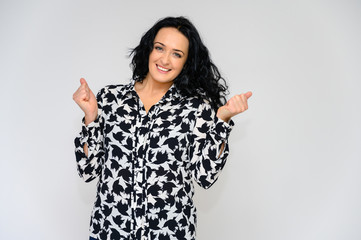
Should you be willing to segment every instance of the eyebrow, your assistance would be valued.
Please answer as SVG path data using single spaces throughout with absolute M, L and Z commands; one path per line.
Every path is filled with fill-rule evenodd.
M 186 54 L 182 51 L 178 49 L 173 49 L 174 51 L 181 52 L 185 55 Z M 154 44 L 158 43 L 159 44 L 165 47 L 167 46 L 160 42 L 154 42 Z

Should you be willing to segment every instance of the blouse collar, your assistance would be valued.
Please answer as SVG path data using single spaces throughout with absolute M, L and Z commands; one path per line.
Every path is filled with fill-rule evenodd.
M 182 98 L 182 96 L 179 90 L 174 83 L 173 83 L 171 87 L 169 88 L 165 94 L 158 103 L 161 103 L 170 101 Z M 125 85 L 125 89 L 127 93 L 131 94 L 132 97 L 139 98 L 139 97 L 136 91 L 135 90 L 135 80 L 131 80 L 129 84 Z M 125 94 L 125 95 L 120 98 L 122 98 L 129 94 Z

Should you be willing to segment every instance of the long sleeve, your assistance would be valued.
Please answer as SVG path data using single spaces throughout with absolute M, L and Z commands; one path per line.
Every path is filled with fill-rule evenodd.
M 101 89 L 97 95 L 98 109 L 98 115 L 95 121 L 92 122 L 86 126 L 83 118 L 82 125 L 82 130 L 74 140 L 75 146 L 75 151 L 78 174 L 87 182 L 89 182 L 96 178 L 101 173 L 102 164 L 104 161 L 104 140 L 103 131 L 104 121 L 102 116 L 103 106 L 102 101 L 105 93 L 105 89 Z M 84 152 L 84 144 L 87 144 L 88 148 L 88 157 Z
M 216 117 L 214 111 L 209 104 L 204 103 L 199 106 L 196 123 L 192 135 L 192 139 L 190 151 L 191 161 L 191 168 L 193 173 L 193 177 L 200 186 L 206 189 L 212 186 L 212 185 L 217 179 L 220 172 L 224 166 L 229 152 L 228 141 L 228 137 L 234 124 L 232 119 L 229 124 Z M 221 153 L 222 144 L 224 143 L 223 151 Z

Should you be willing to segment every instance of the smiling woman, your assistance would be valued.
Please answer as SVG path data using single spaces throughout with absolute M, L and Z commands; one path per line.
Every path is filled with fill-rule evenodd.
M 164 82 L 172 82 L 179 74 L 182 70 L 185 63 L 187 59 L 188 53 L 188 47 L 189 43 L 187 38 L 176 29 L 174 28 L 162 28 L 158 33 L 154 41 L 154 48 L 151 53 L 149 57 L 149 71 L 148 75 L 145 80 L 149 78 L 153 80 Z M 157 74 L 158 72 L 162 75 Z
M 80 176 L 87 182 L 99 177 L 97 196 L 91 218 L 90 239 L 196 239 L 196 209 L 193 203 L 194 188 L 193 181 L 208 189 L 217 179 L 220 172 L 224 166 L 228 155 L 228 137 L 233 125 L 231 117 L 248 109 L 247 99 L 251 96 L 251 92 L 234 96 L 226 103 L 225 96 L 227 87 L 217 68 L 210 60 L 207 48 L 203 44 L 195 27 L 186 18 L 180 17 L 176 18 L 170 17 L 159 21 L 143 36 L 138 46 L 132 51 L 133 81 L 125 85 L 111 85 L 104 88 L 95 96 L 84 79 L 80 79 L 81 85 L 72 97 L 85 114 L 82 130 L 75 140 L 76 152 L 76 159 Z
M 175 78 L 180 74 L 187 59 L 189 42 L 187 38 L 175 28 L 167 27 L 159 30 L 154 40 L 154 47 L 149 56 L 148 73 L 144 80 L 135 84 L 135 88 L 144 105 L 146 112 L 150 109 L 150 107 L 159 101 L 167 89 L 172 85 Z

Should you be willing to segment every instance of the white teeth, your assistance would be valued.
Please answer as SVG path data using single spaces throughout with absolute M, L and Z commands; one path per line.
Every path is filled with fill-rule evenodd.
M 158 65 L 157 64 L 157 68 L 161 70 L 162 71 L 166 71 L 166 72 L 171 70 L 169 69 L 163 68 Z

